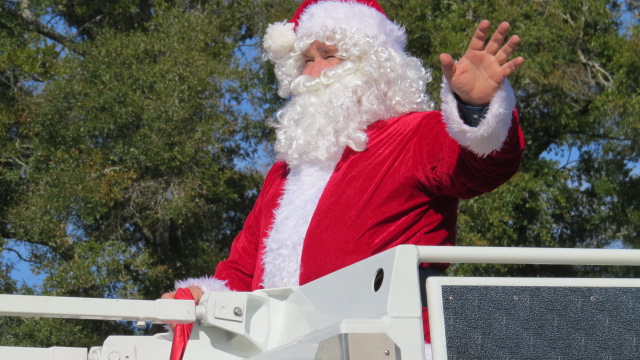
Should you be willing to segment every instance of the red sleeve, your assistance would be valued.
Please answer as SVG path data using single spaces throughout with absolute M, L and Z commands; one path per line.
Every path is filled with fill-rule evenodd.
M 523 134 L 519 124 L 518 114 L 514 109 L 508 134 L 501 147 L 484 157 L 478 156 L 473 152 L 460 146 L 457 142 L 448 135 L 444 126 L 437 126 L 428 130 L 429 134 L 422 150 L 423 161 L 420 165 L 419 180 L 427 191 L 435 195 L 446 196 L 457 198 L 470 198 L 494 190 L 513 176 L 519 168 L 521 159 L 525 144 Z

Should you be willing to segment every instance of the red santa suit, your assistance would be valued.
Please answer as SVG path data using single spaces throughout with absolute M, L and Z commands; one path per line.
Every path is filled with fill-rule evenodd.
M 517 118 L 513 91 L 506 80 L 491 101 L 485 116 L 477 127 L 469 126 L 460 118 L 456 98 L 446 82 L 443 86 L 441 111 L 416 111 L 404 109 L 424 109 L 425 99 L 413 96 L 417 90 L 423 92 L 427 78 L 417 59 L 404 61 L 406 36 L 403 28 L 388 19 L 376 0 L 304 0 L 290 22 L 272 24 L 267 29 L 264 41 L 265 57 L 274 62 L 280 95 L 284 98 L 292 95 L 303 64 L 302 53 L 315 41 L 336 45 L 344 60 L 372 61 L 372 66 L 359 69 L 378 81 L 375 85 L 386 99 L 369 98 L 357 103 L 389 105 L 388 98 L 399 105 L 383 113 L 403 115 L 366 123 L 366 147 L 350 146 L 319 162 L 276 162 L 267 175 L 258 199 L 241 232 L 234 241 L 229 258 L 218 264 L 214 276 L 176 282 L 177 289 L 197 285 L 202 291 L 251 291 L 262 288 L 302 285 L 400 244 L 431 245 L 454 245 L 458 199 L 471 197 L 491 191 L 509 179 L 518 169 L 525 142 Z M 337 38 L 356 40 L 342 47 L 337 43 Z M 425 341 L 430 342 L 425 311 Z M 368 53 L 358 51 L 363 44 L 371 47 Z M 322 73 L 320 80 L 331 80 L 332 76 Z M 427 344 L 424 355 L 430 359 L 430 348 Z M 446 264 L 424 264 L 442 269 Z
M 467 126 L 458 114 L 456 100 L 448 86 L 444 84 L 442 111 L 417 112 L 373 123 L 367 128 L 368 142 L 365 151 L 356 152 L 347 147 L 337 162 L 326 174 L 326 179 L 319 175 L 318 184 L 309 184 L 318 199 L 291 205 L 286 204 L 287 193 L 292 198 L 303 196 L 307 185 L 304 181 L 288 188 L 288 181 L 293 182 L 292 171 L 285 162 L 276 162 L 267 175 L 259 197 L 242 230 L 233 243 L 228 259 L 218 264 L 213 278 L 191 279 L 177 283 L 177 287 L 198 286 L 205 291 L 251 291 L 265 287 L 301 285 L 400 244 L 429 245 L 454 245 L 458 198 L 469 198 L 494 189 L 509 179 L 518 169 L 525 143 L 514 108 L 516 100 L 506 80 L 501 89 L 491 102 L 485 119 L 476 127 Z M 287 216 L 277 217 L 284 207 L 295 218 L 306 215 L 310 218 L 300 224 L 288 223 Z M 286 231 L 302 232 L 301 242 L 289 241 Z M 274 234 L 279 226 L 284 234 Z M 314 176 L 303 176 L 307 181 Z

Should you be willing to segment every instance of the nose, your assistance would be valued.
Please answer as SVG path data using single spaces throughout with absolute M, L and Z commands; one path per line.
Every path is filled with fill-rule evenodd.
M 304 69 L 303 72 L 304 75 L 315 77 L 319 77 L 325 69 L 329 68 L 333 66 L 330 62 L 324 59 L 320 58 L 307 64 Z

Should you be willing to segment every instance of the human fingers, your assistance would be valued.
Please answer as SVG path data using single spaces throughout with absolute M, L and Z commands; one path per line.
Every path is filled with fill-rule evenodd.
M 510 25 L 508 22 L 502 22 L 498 27 L 491 37 L 490 41 L 486 45 L 484 51 L 489 54 L 494 55 L 498 52 L 503 43 L 509 29 Z
M 447 80 L 448 81 L 450 82 L 454 72 L 455 64 L 455 63 L 451 55 L 446 53 L 442 53 L 439 57 L 443 74 Z
M 204 293 L 203 292 L 199 287 L 193 286 L 188 287 L 188 288 L 192 295 L 196 304 L 200 304 L 199 303 Z
M 161 295 L 160 299 L 174 299 L 175 297 L 176 292 L 168 292 Z
M 481 51 L 485 48 L 485 43 L 490 27 L 490 22 L 487 20 L 482 20 L 479 24 L 469 44 L 468 50 L 474 50 Z
M 523 57 L 518 57 L 508 62 L 501 67 L 501 71 L 502 75 L 506 78 L 507 77 L 523 65 L 525 61 Z
M 516 49 L 519 43 L 520 43 L 520 39 L 517 35 L 513 35 L 507 42 L 504 46 L 502 46 L 495 56 L 496 61 L 500 64 L 504 64 L 509 58 Z

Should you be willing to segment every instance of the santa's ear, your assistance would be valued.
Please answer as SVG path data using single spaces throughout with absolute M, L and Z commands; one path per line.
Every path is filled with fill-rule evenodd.
M 280 58 L 288 54 L 293 49 L 296 38 L 294 27 L 294 23 L 284 21 L 280 23 L 275 23 L 268 26 L 266 33 L 263 39 L 263 47 L 268 58 L 273 59 Z

